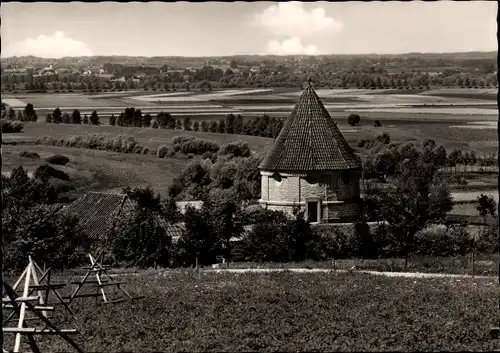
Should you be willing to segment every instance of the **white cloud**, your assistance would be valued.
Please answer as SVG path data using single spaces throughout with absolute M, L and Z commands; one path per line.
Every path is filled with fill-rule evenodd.
M 35 39 L 29 38 L 21 42 L 11 44 L 6 46 L 5 50 L 2 52 L 2 56 L 26 56 L 30 55 L 47 58 L 60 58 L 66 56 L 93 56 L 91 49 L 85 43 L 65 36 L 63 32 L 58 31 L 51 35 L 47 36 L 42 34 Z
M 312 45 L 306 46 L 308 47 L 302 45 L 300 38 L 296 37 L 293 37 L 280 42 L 277 40 L 269 40 L 267 47 L 267 54 L 278 55 L 317 55 L 319 54 L 316 46 Z
M 266 28 L 275 36 L 294 37 L 298 37 L 302 38 L 316 35 L 319 33 L 330 33 L 339 31 L 342 27 L 342 23 L 334 18 L 327 16 L 325 10 L 320 7 L 315 8 L 309 11 L 304 8 L 302 3 L 294 1 L 290 2 L 283 2 L 270 6 L 261 13 L 255 15 L 252 22 L 254 25 Z

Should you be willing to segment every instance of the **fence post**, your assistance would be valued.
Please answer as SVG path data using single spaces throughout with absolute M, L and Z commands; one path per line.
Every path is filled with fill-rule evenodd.
M 474 233 L 473 238 L 472 255 L 472 277 L 474 277 L 475 273 L 475 248 L 476 236 Z

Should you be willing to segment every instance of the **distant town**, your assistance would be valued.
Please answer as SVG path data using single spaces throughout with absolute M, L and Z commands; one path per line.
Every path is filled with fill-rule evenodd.
M 162 57 L 150 58 L 138 57 L 102 56 L 77 58 L 45 59 L 33 57 L 22 57 L 2 58 L 1 81 L 2 91 L 76 90 L 97 90 L 130 89 L 163 90 L 185 88 L 195 89 L 261 87 L 299 87 L 308 77 L 312 78 L 317 88 L 416 88 L 430 86 L 484 88 L 497 86 L 496 65 L 496 52 L 482 53 L 434 54 L 376 55 L 281 56 L 241 56 L 218 58 Z

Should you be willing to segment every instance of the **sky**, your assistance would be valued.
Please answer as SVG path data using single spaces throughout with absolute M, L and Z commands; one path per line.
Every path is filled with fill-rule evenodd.
M 330 54 L 391 54 L 415 52 L 437 52 L 498 51 L 496 18 L 498 6 L 496 1 L 382 2 L 238 2 L 228 3 L 216 2 L 196 3 L 180 2 L 118 3 L 114 2 L 86 3 L 77 2 L 63 3 L 2 3 L 1 8 L 1 57 L 32 55 L 41 57 L 58 58 L 65 56 L 115 55 L 144 56 L 202 56 L 259 55 L 269 54 L 282 55 L 305 54 L 309 55 Z

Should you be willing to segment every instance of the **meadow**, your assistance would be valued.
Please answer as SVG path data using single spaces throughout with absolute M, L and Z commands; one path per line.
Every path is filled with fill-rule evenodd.
M 261 274 L 250 273 L 234 274 L 203 271 L 198 274 L 190 270 L 172 271 L 150 271 L 131 276 L 123 276 L 119 279 L 128 281 L 125 287 L 132 295 L 144 295 L 143 299 L 111 305 L 96 305 L 95 299 L 76 299 L 72 307 L 76 311 L 77 320 L 70 320 L 61 307 L 56 312 L 52 322 L 63 328 L 76 328 L 80 333 L 72 338 L 87 352 L 217 351 L 221 352 L 254 351 L 487 351 L 498 350 L 498 342 L 489 337 L 489 327 L 498 323 L 498 283 L 494 279 L 416 278 L 394 278 L 357 273 L 292 273 L 288 272 Z M 61 352 L 73 351 L 58 337 L 42 338 L 39 344 L 42 351 Z M 80 279 L 73 273 L 54 276 L 54 282 L 68 282 Z M 12 335 L 6 335 L 6 343 L 12 342 Z

